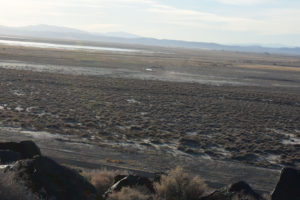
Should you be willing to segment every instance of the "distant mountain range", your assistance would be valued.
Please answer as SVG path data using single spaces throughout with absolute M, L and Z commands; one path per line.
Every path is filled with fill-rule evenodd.
M 70 39 L 103 42 L 129 44 L 150 45 L 155 46 L 174 47 L 193 48 L 213 50 L 235 51 L 242 52 L 251 52 L 262 53 L 279 54 L 300 55 L 300 47 L 266 47 L 258 45 L 241 46 L 237 45 L 224 45 L 215 43 L 199 42 L 192 42 L 186 41 L 158 39 L 152 38 L 147 38 L 128 33 L 122 32 L 98 33 L 93 33 L 70 28 L 56 26 L 44 25 L 34 25 L 36 26 L 16 27 L 12 27 L 0 26 L 0 36 L 23 37 L 33 37 L 55 39 Z

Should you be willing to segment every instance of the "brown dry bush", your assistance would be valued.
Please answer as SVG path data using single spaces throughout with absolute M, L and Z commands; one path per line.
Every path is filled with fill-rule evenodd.
M 206 185 L 203 180 L 201 180 L 198 176 L 192 177 L 185 173 L 181 167 L 177 167 L 177 168 L 169 171 L 168 175 L 163 175 L 161 178 L 160 182 L 155 184 L 155 186 L 158 198 L 164 200 L 196 200 L 203 195 L 206 189 Z
M 263 199 L 266 200 L 271 200 L 271 198 L 270 194 L 264 193 L 262 196 Z
M 105 170 L 98 170 L 86 171 L 82 172 L 82 175 L 96 188 L 98 192 L 102 195 L 111 187 L 114 182 L 114 178 L 117 174 L 121 174 L 120 173 L 119 171 L 114 171 L 103 169 Z M 122 174 L 129 174 L 126 172 L 122 172 Z
M 132 188 L 124 187 L 126 188 L 121 188 L 123 189 L 119 192 L 111 193 L 113 194 L 109 195 L 108 200 L 153 200 L 153 197 L 149 195 L 141 189 L 137 188 Z

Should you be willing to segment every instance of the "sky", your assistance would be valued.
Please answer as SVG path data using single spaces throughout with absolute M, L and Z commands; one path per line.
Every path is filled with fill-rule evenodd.
M 0 25 L 7 26 L 22 26 L 44 24 L 69 27 L 92 32 L 127 32 L 146 37 L 153 37 L 161 39 L 169 39 L 204 42 L 214 42 L 224 44 L 254 44 L 296 46 L 300 46 L 300 0 L 0 0 Z

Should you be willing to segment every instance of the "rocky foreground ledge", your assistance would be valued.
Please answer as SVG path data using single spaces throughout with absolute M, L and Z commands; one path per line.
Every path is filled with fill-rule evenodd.
M 123 188 L 143 187 L 150 194 L 147 199 L 160 200 L 187 200 L 184 195 L 178 194 L 179 197 L 175 199 L 157 197 L 156 193 L 155 182 L 160 182 L 160 177 L 156 176 L 151 178 L 142 177 L 137 175 L 119 175 L 115 176 L 113 185 L 102 195 L 98 189 L 76 171 L 67 167 L 60 165 L 51 159 L 42 155 L 37 145 L 31 141 L 23 141 L 19 143 L 12 142 L 0 143 L 0 199 L 6 200 L 19 199 L 51 199 L 64 200 L 68 199 L 81 200 L 93 200 L 112 199 L 110 195 L 119 191 Z M 281 175 L 276 187 L 269 197 L 263 197 L 255 191 L 245 182 L 241 181 L 220 189 L 191 198 L 201 200 L 262 200 L 268 198 L 272 200 L 300 200 L 300 170 L 289 168 L 285 168 L 281 170 Z M 134 198 L 138 200 L 143 198 Z

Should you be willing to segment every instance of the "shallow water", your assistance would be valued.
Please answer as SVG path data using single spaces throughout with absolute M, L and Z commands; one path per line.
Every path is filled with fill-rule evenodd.
M 81 45 L 77 45 L 57 44 L 52 43 L 32 42 L 25 41 L 5 40 L 0 40 L 0 44 L 2 44 L 14 46 L 35 47 L 40 48 L 61 49 L 68 50 L 82 50 L 99 51 L 103 51 L 122 52 L 126 52 L 130 53 L 139 52 L 143 52 L 145 51 L 134 49 L 119 48 L 109 47 L 89 46 Z

